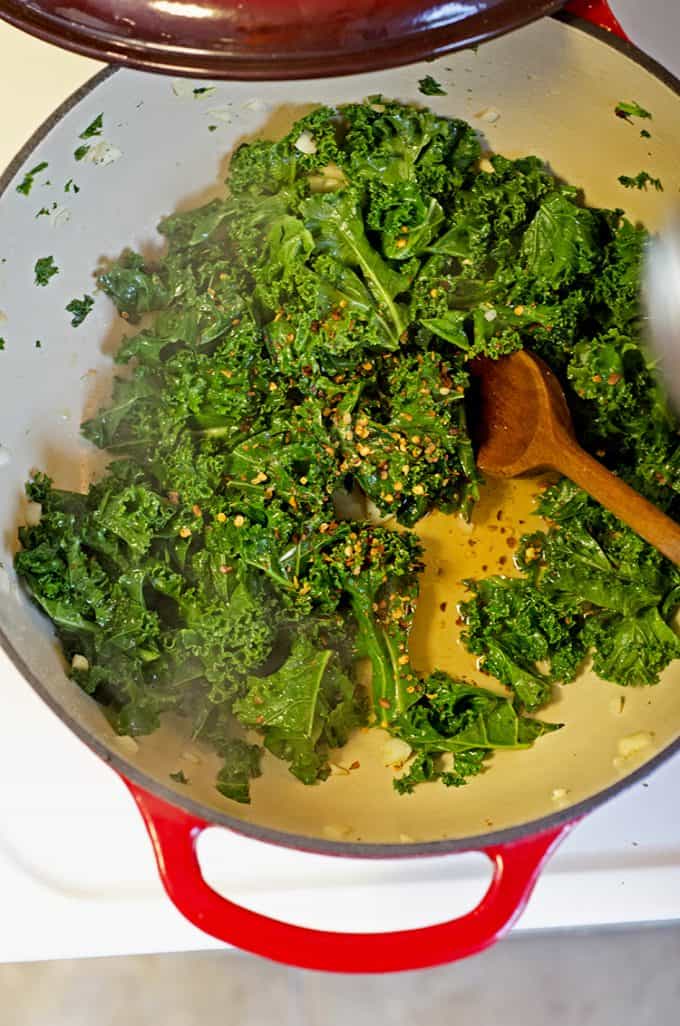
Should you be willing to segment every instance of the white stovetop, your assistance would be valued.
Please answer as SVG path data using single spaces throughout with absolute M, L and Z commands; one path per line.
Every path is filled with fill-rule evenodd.
M 143 825 L 122 782 L 56 719 L 0 653 L 0 903 L 0 962 L 54 958 L 194 949 L 219 946 L 180 917 L 163 893 Z M 471 908 L 484 891 L 488 877 L 483 858 L 473 855 L 412 861 L 367 863 L 291 853 L 213 829 L 204 837 L 201 850 L 204 872 L 228 897 L 285 920 L 334 929 L 391 929 L 424 925 Z M 680 784 L 680 756 L 578 825 L 547 868 L 518 927 L 524 929 L 680 919 L 680 819 L 677 801 Z M 0 95 L 4 96 L 0 165 L 4 165 L 54 107 L 101 66 L 94 62 L 51 48 L 0 23 Z M 679 74 L 680 6 L 676 0 L 647 0 L 642 13 L 638 0 L 613 0 L 612 4 L 632 38 Z

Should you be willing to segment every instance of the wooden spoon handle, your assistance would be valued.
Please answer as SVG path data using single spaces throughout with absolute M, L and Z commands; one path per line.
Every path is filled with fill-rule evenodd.
M 555 467 L 582 488 L 674 563 L 680 566 L 680 526 L 579 447 L 570 445 L 563 447 L 553 461 Z

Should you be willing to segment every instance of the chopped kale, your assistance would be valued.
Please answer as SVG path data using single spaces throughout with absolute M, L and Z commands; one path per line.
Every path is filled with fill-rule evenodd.
M 644 109 L 635 101 L 630 102 L 620 101 L 615 108 L 615 114 L 622 119 L 630 121 L 631 117 L 637 117 L 643 119 L 652 119 L 651 113 Z
M 94 301 L 92 297 L 85 293 L 82 299 L 75 298 L 68 303 L 65 309 L 69 313 L 73 314 L 71 325 L 77 328 L 85 319 L 94 305 Z
M 547 530 L 523 537 L 519 557 L 524 570 L 523 578 L 494 577 L 469 583 L 474 598 L 462 606 L 468 648 L 482 658 L 485 670 L 511 688 L 521 706 L 531 711 L 547 704 L 553 682 L 568 683 L 575 678 L 580 664 L 590 652 L 595 670 L 602 678 L 622 685 L 637 686 L 657 683 L 660 671 L 673 659 L 680 657 L 680 639 L 670 624 L 680 602 L 680 572 L 661 555 L 566 479 L 545 493 L 538 509 L 553 525 Z
M 441 85 L 432 75 L 426 75 L 425 77 L 419 80 L 418 85 L 419 91 L 424 95 L 430 96 L 435 95 L 448 95 Z
M 52 277 L 59 273 L 59 269 L 55 263 L 52 255 L 46 257 L 40 258 L 36 261 L 34 268 L 34 284 L 42 286 L 46 286 Z
M 635 188 L 639 190 L 646 190 L 649 184 L 657 191 L 663 191 L 663 186 L 659 178 L 652 177 L 647 171 L 642 171 L 633 177 L 625 175 L 621 175 L 617 178 L 620 184 L 627 188 Z
M 0 337 L 0 351 L 3 351 L 6 347 L 6 341 L 4 338 Z
M 87 154 L 90 150 L 90 145 L 84 144 L 76 148 L 73 155 L 76 161 L 81 161 Z
M 182 769 L 178 771 L 170 772 L 169 777 L 174 781 L 178 783 L 185 784 L 189 784 L 190 782 L 189 777 L 188 779 Z
M 101 113 L 79 134 L 79 138 L 85 140 L 102 134 L 103 126 L 103 113 Z
M 36 176 L 48 167 L 48 163 L 44 161 L 41 162 L 25 174 L 20 184 L 16 186 L 16 191 L 27 196 L 30 194 Z
M 80 187 L 74 182 L 72 178 L 69 178 L 64 186 L 64 192 L 68 193 L 69 192 L 77 193 L 80 191 Z
M 640 136 L 647 139 L 651 138 L 651 134 L 648 130 L 644 129 L 640 130 Z

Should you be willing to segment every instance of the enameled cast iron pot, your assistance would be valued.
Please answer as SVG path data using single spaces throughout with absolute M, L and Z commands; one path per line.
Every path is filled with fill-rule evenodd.
M 491 770 L 457 791 L 430 784 L 408 798 L 395 795 L 381 755 L 385 745 L 376 730 L 358 735 L 350 751 L 362 770 L 305 788 L 272 758 L 253 788 L 252 806 L 236 806 L 214 790 L 217 759 L 186 738 L 177 724 L 134 742 L 114 736 L 100 708 L 68 679 L 50 625 L 30 603 L 11 572 L 17 525 L 26 515 L 22 486 L 32 467 L 45 468 L 62 487 L 81 488 L 103 467 L 101 455 L 79 438 L 78 424 L 106 395 L 112 372 L 111 353 L 126 328 L 102 295 L 84 324 L 73 330 L 64 308 L 69 299 L 93 290 L 92 272 L 101 257 L 113 257 L 130 244 L 152 253 L 161 243 L 153 228 L 163 213 L 196 205 L 219 193 L 232 146 L 256 132 L 278 135 L 313 101 L 335 103 L 378 93 L 422 103 L 417 82 L 426 72 L 447 85 L 448 95 L 427 99 L 437 112 L 465 117 L 484 130 L 490 147 L 511 156 L 536 153 L 567 181 L 584 185 L 589 203 L 624 208 L 653 229 L 661 222 L 665 198 L 680 186 L 680 84 L 618 37 L 574 20 L 549 18 L 486 45 L 421 65 L 330 80 L 266 84 L 224 83 L 202 99 L 173 89 L 169 79 L 127 70 L 99 74 L 60 108 L 36 133 L 3 176 L 0 202 L 0 282 L 5 350 L 0 355 L 0 562 L 0 640 L 19 671 L 62 720 L 127 781 L 148 827 L 166 892 L 187 918 L 210 934 L 251 951 L 298 966 L 341 971 L 386 971 L 435 965 L 480 951 L 508 929 L 524 905 L 545 859 L 572 823 L 680 749 L 680 665 L 673 665 L 655 689 L 628 689 L 623 713 L 620 708 L 621 689 L 587 675 L 563 690 L 551 715 L 568 725 L 527 752 L 496 754 Z M 235 906 L 203 882 L 195 851 L 197 837 L 211 823 L 272 843 L 326 854 L 372 858 L 484 852 L 494 864 L 490 888 L 474 912 L 437 926 L 388 934 L 339 934 L 287 925 Z M 104 116 L 103 164 L 73 161 L 79 133 L 102 111 Z M 634 99 L 653 114 L 650 141 L 613 113 L 617 101 Z M 644 169 L 663 180 L 665 194 L 625 191 L 617 182 L 618 175 Z M 52 253 L 61 272 L 46 288 L 34 287 L 32 268 L 37 258 Z M 632 760 L 616 759 L 621 737 L 644 731 L 652 743 Z M 433 621 L 429 659 L 446 665 L 447 639 Z M 15 190 L 25 171 L 47 161 L 28 197 Z M 168 775 L 190 758 L 189 786 L 174 783 Z M 67 180 L 74 179 L 81 192 L 63 193 Z M 551 797 L 556 789 L 564 796 L 559 809 Z M 443 552 L 442 559 L 455 564 L 456 552 Z M 34 217 L 43 205 L 51 214 Z

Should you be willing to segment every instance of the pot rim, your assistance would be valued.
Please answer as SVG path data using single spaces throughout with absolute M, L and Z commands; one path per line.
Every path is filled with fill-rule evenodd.
M 221 826 L 241 835 L 279 846 L 326 855 L 375 859 L 446 855 L 507 844 L 532 835 L 538 835 L 580 818 L 633 785 L 643 780 L 664 762 L 680 751 L 680 736 L 641 766 L 590 797 L 568 807 L 515 826 L 464 837 L 420 842 L 387 843 L 336 841 L 288 832 L 245 821 L 183 795 L 140 770 L 97 738 L 63 707 L 28 666 L 0 623 L 0 646 L 26 681 L 58 718 L 83 742 L 120 775 L 159 798 L 205 821 L 206 826 Z M 0 198 L 4 195 L 10 183 L 38 145 L 69 111 L 100 84 L 118 71 L 118 67 L 108 66 L 97 73 L 62 102 L 41 124 L 17 153 L 0 177 Z M 553 18 L 587 33 L 612 47 L 647 70 L 680 97 L 680 79 L 633 44 L 574 15 L 559 13 Z

